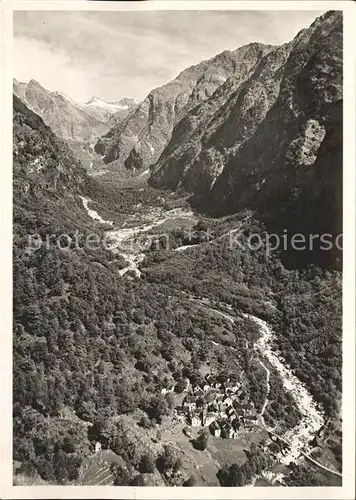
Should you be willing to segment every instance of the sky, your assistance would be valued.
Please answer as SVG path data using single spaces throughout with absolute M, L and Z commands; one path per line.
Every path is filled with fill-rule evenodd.
M 154 11 L 130 12 L 16 11 L 14 15 L 14 76 L 17 80 L 26 82 L 33 78 L 48 89 L 62 92 L 79 102 L 85 102 L 94 96 L 110 101 L 116 101 L 123 97 L 131 97 L 141 101 L 153 89 L 170 81 L 186 68 L 225 50 L 233 50 L 252 41 L 278 45 L 290 40 L 302 29 L 307 27 L 323 12 L 317 11 Z

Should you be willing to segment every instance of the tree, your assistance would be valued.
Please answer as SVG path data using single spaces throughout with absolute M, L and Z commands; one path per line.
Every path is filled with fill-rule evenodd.
M 222 486 L 245 486 L 246 481 L 243 470 L 238 464 L 234 463 L 230 467 L 226 466 L 218 472 L 218 477 L 220 482 Z
M 172 470 L 175 465 L 177 461 L 177 458 L 173 447 L 169 446 L 165 446 L 164 449 L 164 453 L 159 456 L 157 460 L 157 468 L 161 471 Z
M 118 466 L 117 466 L 115 474 L 114 486 L 127 486 L 130 484 L 131 480 L 131 475 L 126 467 Z
M 203 431 L 198 437 L 198 438 L 193 441 L 193 446 L 197 449 L 202 451 L 206 449 L 208 444 L 209 434 L 205 431 Z
M 112 419 L 105 417 L 105 410 L 99 412 L 95 420 L 93 425 L 88 430 L 88 436 L 91 441 L 98 440 L 107 448 L 112 444 L 116 437 L 117 433 L 117 426 Z
M 155 469 L 155 461 L 153 455 L 150 453 L 145 453 L 141 458 L 139 469 L 141 473 L 153 473 Z
M 158 396 L 157 396 L 152 399 L 148 409 L 147 408 L 147 412 L 151 419 L 155 418 L 157 422 L 160 423 L 162 422 L 162 418 L 163 416 L 168 414 L 169 412 L 167 400 L 162 396 L 160 395 Z
M 76 409 L 76 413 L 79 418 L 85 421 L 92 422 L 94 421 L 96 414 L 95 403 L 92 401 L 86 401 L 82 400 Z
M 196 477 L 193 475 L 192 475 L 183 483 L 183 487 L 184 486 L 188 487 L 195 486 L 196 482 Z

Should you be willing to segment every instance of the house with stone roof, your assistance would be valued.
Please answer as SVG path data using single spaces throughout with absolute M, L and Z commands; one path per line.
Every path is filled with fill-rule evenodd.
M 221 435 L 221 430 L 220 426 L 216 420 L 210 424 L 209 428 L 212 434 L 216 437 L 220 437 Z
M 207 410 L 213 412 L 217 413 L 219 411 L 219 407 L 216 402 L 212 402 L 214 403 L 209 404 L 207 408 Z
M 243 415 L 245 415 L 252 414 L 254 411 L 254 405 L 251 404 L 253 403 L 243 403 L 241 406 L 242 411 Z
M 235 432 L 239 434 L 245 432 L 246 429 L 245 428 L 244 421 L 241 419 L 234 419 L 232 423 L 232 427 L 234 428 Z
M 216 397 L 217 397 L 215 392 L 211 391 L 207 393 L 206 392 L 205 399 L 206 403 L 208 404 L 212 403 L 216 401 Z
M 195 397 L 191 395 L 187 395 L 183 402 L 183 407 L 185 407 L 190 411 L 191 411 L 196 409 L 196 399 Z
M 229 395 L 225 395 L 223 398 L 222 403 L 225 407 L 231 406 L 233 402 L 233 400 Z
M 237 415 L 241 415 L 243 414 L 242 405 L 242 404 L 235 400 L 234 399 L 233 406 L 235 410 Z
M 195 395 L 199 395 L 204 393 L 204 390 L 198 385 L 196 385 L 192 390 L 192 391 Z
M 163 394 L 167 394 L 171 392 L 174 392 L 175 386 L 177 384 L 173 383 L 169 383 L 167 386 L 167 387 L 161 389 L 161 393 Z
M 244 424 L 246 429 L 251 429 L 258 421 L 257 416 L 255 415 L 246 415 L 244 418 Z
M 216 414 L 212 412 L 208 412 L 203 415 L 203 422 L 202 422 L 205 427 L 207 427 L 211 425 L 216 419 Z
M 206 382 L 211 385 L 215 383 L 216 380 L 214 376 L 210 373 L 208 373 L 205 377 Z
M 241 387 L 237 392 L 237 394 L 238 400 L 242 403 L 246 400 L 248 396 L 246 391 Z
M 235 409 L 232 407 L 234 406 L 229 406 L 226 410 L 226 416 L 227 414 L 228 418 L 232 418 L 235 414 L 236 416 Z
M 195 412 L 191 412 L 189 415 L 188 419 L 192 427 L 199 427 L 201 424 L 201 418 Z

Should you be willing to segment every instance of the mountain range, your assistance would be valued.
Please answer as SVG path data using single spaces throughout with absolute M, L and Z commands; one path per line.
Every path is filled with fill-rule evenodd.
M 270 232 L 338 235 L 342 228 L 342 14 L 330 11 L 281 47 L 252 43 L 233 51 L 227 51 L 182 72 L 175 80 L 151 91 L 141 104 L 126 98 L 110 104 L 95 96 L 83 105 L 58 92 L 51 92 L 32 79 L 27 85 L 14 81 L 13 114 L 13 459 L 14 485 L 221 486 L 277 485 L 276 469 L 285 486 L 339 486 L 342 479 L 342 294 L 341 251 L 289 252 L 281 245 L 269 255 L 267 244 Z M 90 167 L 101 155 L 117 179 L 105 178 L 84 167 L 79 152 L 86 152 Z M 197 409 L 203 404 L 201 429 L 193 419 L 191 401 Z M 210 408 L 219 418 L 205 427 Z M 239 399 L 230 416 L 233 392 Z M 120 175 L 131 176 L 127 183 L 116 182 Z M 230 423 L 238 429 L 232 439 Z M 226 403 L 226 418 L 219 401 Z M 254 247 L 254 236 L 263 244 Z
M 292 41 L 281 46 L 275 46 L 252 43 L 233 51 L 226 51 L 209 60 L 187 69 L 171 82 L 150 92 L 144 101 L 117 126 L 99 140 L 95 147 L 112 169 L 126 169 L 135 173 L 150 169 L 149 183 L 154 187 L 185 190 L 193 194 L 192 202 L 201 210 L 213 215 L 222 215 L 236 212 L 247 207 L 258 211 L 278 232 L 288 226 L 296 232 L 311 233 L 331 232 L 334 236 L 341 231 L 342 169 L 341 147 L 342 130 L 342 12 L 331 11 L 316 19 L 310 27 L 299 32 Z
M 28 83 L 24 83 L 13 80 L 13 92 L 18 97 L 33 111 L 43 118 L 44 122 L 48 125 L 57 136 L 68 142 L 81 143 L 88 140 L 92 141 L 109 130 L 110 126 L 116 124 L 126 116 L 138 104 L 134 99 L 123 98 L 117 102 L 106 102 L 96 97 L 94 97 L 84 104 L 78 103 L 62 93 L 49 91 L 36 81 L 32 79 Z
M 186 116 L 198 108 L 200 104 L 207 101 L 223 84 L 232 87 L 248 78 L 261 57 L 273 48 L 253 43 L 234 51 L 225 51 L 209 60 L 204 61 L 181 72 L 176 79 L 162 86 L 151 91 L 138 108 L 117 126 L 112 128 L 108 134 L 100 139 L 95 148 L 98 153 L 105 155 L 104 159 L 106 163 L 113 163 L 119 168 L 125 166 L 128 170 L 138 172 L 146 169 L 158 161 L 165 148 L 169 145 L 170 141 L 175 142 L 175 130 L 183 121 Z M 195 119 L 192 126 L 198 121 Z M 230 79 L 234 76 L 236 80 Z
M 287 227 L 304 234 L 330 232 L 334 236 L 341 232 L 342 166 L 342 12 L 331 11 L 316 19 L 310 27 L 300 31 L 293 40 L 280 46 L 251 43 L 232 51 L 226 51 L 183 71 L 172 81 L 151 91 L 141 104 L 127 97 L 111 104 L 95 97 L 80 105 L 61 93 L 48 91 L 33 79 L 27 84 L 14 81 L 14 93 L 24 101 L 30 109 L 39 114 L 56 135 L 68 142 L 78 158 L 92 166 L 94 157 L 106 163 L 109 170 L 120 176 L 150 173 L 149 182 L 153 187 L 184 191 L 192 194 L 191 201 L 199 210 L 215 216 L 234 213 L 244 208 L 253 209 L 270 224 L 269 228 L 279 232 Z

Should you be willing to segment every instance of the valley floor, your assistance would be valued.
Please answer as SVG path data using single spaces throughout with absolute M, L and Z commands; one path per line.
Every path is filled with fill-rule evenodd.
M 270 470 L 265 470 L 262 475 L 253 479 L 251 485 L 283 485 L 285 467 L 293 462 L 298 464 L 306 458 L 319 468 L 336 476 L 343 476 L 337 470 L 312 458 L 311 453 L 313 447 L 311 443 L 319 434 L 325 423 L 323 412 L 315 402 L 305 386 L 295 375 L 291 369 L 275 350 L 273 343 L 273 331 L 266 321 L 251 314 L 243 315 L 254 322 L 259 329 L 260 337 L 254 345 L 255 354 L 265 373 L 266 396 L 259 417 L 259 421 L 254 430 L 234 439 L 225 439 L 211 436 L 206 450 L 202 451 L 195 450 L 191 443 L 197 437 L 199 429 L 193 427 L 188 438 L 183 431 L 187 424 L 167 417 L 159 428 L 160 437 L 157 446 L 170 445 L 178 451 L 182 460 L 182 470 L 189 476 L 199 477 L 198 484 L 215 486 L 220 484 L 216 477 L 218 470 L 234 461 L 241 464 L 246 461 L 245 448 L 250 446 L 252 442 L 260 443 L 272 458 L 274 464 Z M 96 222 L 114 227 L 106 232 L 112 239 L 110 250 L 122 256 L 128 265 L 119 271 L 121 276 L 128 274 L 132 277 L 141 278 L 140 267 L 145 258 L 145 254 L 136 242 L 146 233 L 159 237 L 163 232 L 165 223 L 177 223 L 177 227 L 184 222 L 190 226 L 197 223 L 198 217 L 191 211 L 179 208 L 168 210 L 152 208 L 152 211 L 138 217 L 139 223 L 135 225 L 129 222 L 130 218 L 119 228 L 115 227 L 115 222 L 102 219 L 96 210 L 90 208 L 90 199 L 82 197 L 83 205 L 89 216 Z M 264 414 L 269 404 L 270 378 L 270 368 L 271 364 L 277 371 L 285 389 L 292 397 L 302 417 L 298 425 L 283 432 L 278 431 L 278 421 L 273 428 L 265 423 Z M 234 324 L 236 316 L 230 305 L 224 304 L 213 306 L 209 299 L 191 297 L 187 298 Z M 156 430 L 139 432 L 136 426 L 137 438 L 144 441 L 155 441 Z M 282 451 L 274 455 L 268 450 L 271 439 L 284 444 Z M 185 252 L 200 245 L 192 243 L 175 247 L 174 251 Z M 124 418 L 132 429 L 135 425 L 134 420 L 130 423 L 131 417 Z M 150 248 L 146 242 L 144 250 Z M 213 341 L 214 346 L 220 346 L 217 342 Z M 227 234 L 219 237 L 225 238 Z

